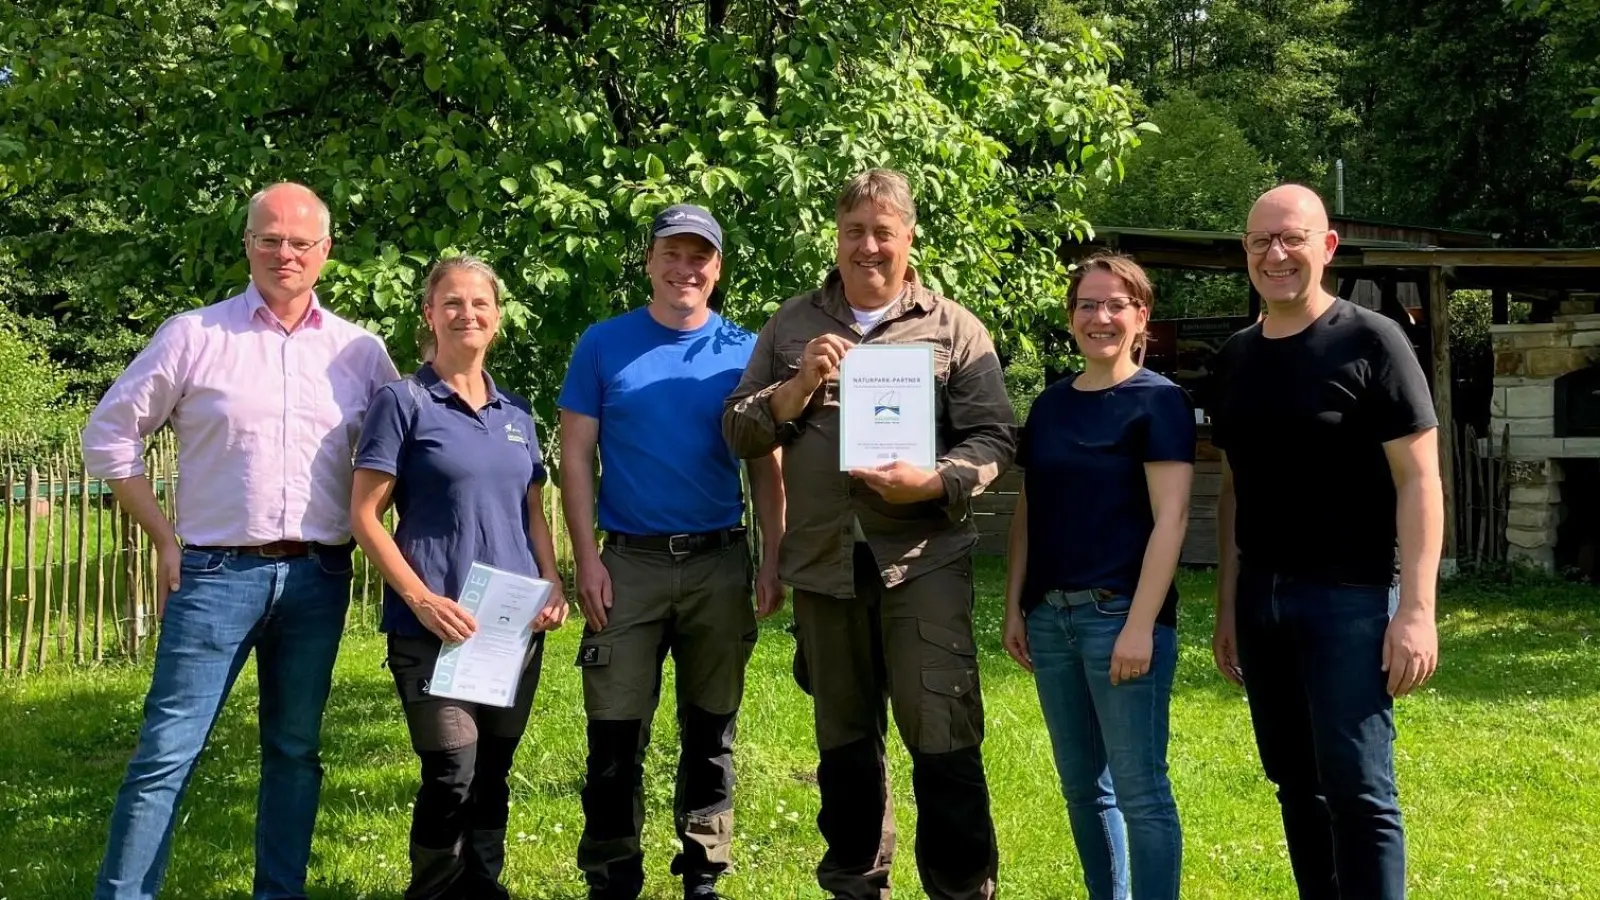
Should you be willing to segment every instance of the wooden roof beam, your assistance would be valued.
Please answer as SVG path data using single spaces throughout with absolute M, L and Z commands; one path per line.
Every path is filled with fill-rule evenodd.
M 1511 268 L 1589 268 L 1600 267 L 1600 248 L 1574 249 L 1418 249 L 1410 250 L 1368 249 L 1362 253 L 1364 263 L 1369 266 L 1398 266 L 1471 268 L 1482 267 Z

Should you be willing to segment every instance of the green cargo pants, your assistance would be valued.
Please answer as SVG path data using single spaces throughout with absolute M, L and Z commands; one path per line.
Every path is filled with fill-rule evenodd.
M 895 830 L 885 757 L 888 709 L 892 706 L 896 726 L 912 758 L 918 825 L 915 851 L 922 887 L 931 900 L 978 900 L 993 897 L 998 855 L 980 747 L 983 735 L 983 713 L 972 624 L 974 591 L 969 557 L 886 589 L 870 550 L 858 543 L 854 562 L 855 598 L 840 598 L 798 590 L 794 594 L 797 641 L 796 679 L 813 698 L 821 799 L 818 827 L 828 847 L 817 871 L 819 886 L 841 900 L 888 899 Z
M 678 718 L 681 746 L 674 801 L 675 823 L 682 847 L 671 868 L 688 882 L 715 880 L 730 864 L 732 834 L 733 744 L 746 667 L 757 637 L 752 595 L 753 571 L 748 544 L 740 542 L 729 547 L 684 555 L 607 546 L 601 557 L 611 576 L 614 601 L 602 631 L 585 630 L 576 663 L 582 669 L 588 728 L 587 779 L 582 793 L 585 821 L 577 856 L 593 897 L 634 900 L 643 886 L 643 854 L 640 843 L 644 820 L 643 765 L 652 718 L 660 696 L 663 662 L 670 652 L 675 663 Z

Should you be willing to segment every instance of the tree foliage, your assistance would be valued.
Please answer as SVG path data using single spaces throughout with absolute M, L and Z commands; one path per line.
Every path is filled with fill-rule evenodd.
M 1091 220 L 1097 224 L 1227 231 L 1239 231 L 1254 199 L 1277 181 L 1274 172 L 1238 127 L 1226 107 L 1181 88 L 1153 106 L 1148 117 L 1161 131 L 1148 137 L 1142 147 L 1129 157 L 1124 182 L 1098 186 L 1089 193 L 1085 208 Z
M 1087 196 L 1085 210 L 1097 227 L 1112 225 L 1233 232 L 1240 231 L 1256 196 L 1276 183 L 1276 175 L 1234 121 L 1232 110 L 1219 102 L 1203 99 L 1187 89 L 1176 89 L 1150 109 L 1150 120 L 1162 130 L 1152 135 L 1129 157 L 1125 181 L 1095 187 Z M 1242 314 L 1248 307 L 1248 286 L 1243 276 L 1156 269 L 1150 273 L 1157 293 L 1156 316 L 1167 318 Z
M 1543 17 L 1555 23 L 1555 28 L 1563 33 L 1588 35 L 1592 38 L 1596 29 L 1600 29 L 1600 0 L 1507 0 L 1511 8 L 1535 16 Z M 1570 155 L 1588 165 L 1591 176 L 1585 185 L 1590 195 L 1587 199 L 1600 203 L 1600 138 L 1594 128 L 1589 128 Z M 1573 112 L 1574 118 L 1593 123 L 1600 122 L 1600 50 L 1590 45 L 1595 54 L 1589 83 L 1581 90 L 1587 99 Z
M 5 372 L 5 378 L 0 380 L 0 434 L 8 450 L 15 452 L 55 444 L 81 423 L 81 409 L 63 400 L 66 393 L 67 378 L 57 365 L 52 362 L 26 322 L 21 321 L 13 314 L 0 309 L 0 371 Z
M 1600 243 L 1600 218 L 1594 206 L 1582 204 L 1582 165 L 1571 157 L 1571 149 L 1593 133 L 1591 124 L 1570 115 L 1587 85 L 1599 80 L 1594 63 L 1600 56 L 1600 23 L 1529 18 L 1507 8 L 1503 0 L 1460 0 L 1447 4 L 1413 0 L 1353 0 L 1345 28 L 1354 51 L 1344 90 L 1362 125 L 1344 137 L 1352 208 L 1368 216 L 1497 232 L 1507 244 L 1538 246 Z
M 1006 13 L 1025 33 L 1050 37 L 1098 26 L 1124 49 L 1112 77 L 1137 87 L 1150 103 L 1183 89 L 1224 108 L 1255 150 L 1283 179 L 1310 183 L 1332 199 L 1334 161 L 1346 161 L 1348 214 L 1410 224 L 1473 229 L 1497 233 L 1505 243 L 1561 246 L 1600 244 L 1600 214 L 1582 203 L 1585 193 L 1600 190 L 1600 88 L 1600 0 L 1040 0 L 1014 0 Z
M 1008 5 L 1008 16 L 1026 32 L 1050 39 L 1081 32 L 1086 27 L 1102 28 L 1124 51 L 1113 72 L 1114 78 L 1138 87 L 1147 101 L 1155 103 L 1174 92 L 1187 92 L 1223 107 L 1263 159 L 1289 179 L 1318 183 L 1332 168 L 1327 137 L 1330 132 L 1348 126 L 1354 120 L 1339 93 L 1339 76 L 1350 54 L 1340 41 L 1339 29 L 1348 4 L 1342 0 L 1025 0 Z
M 663 204 L 686 200 L 707 204 L 725 224 L 728 312 L 752 325 L 780 299 L 814 284 L 831 261 L 833 192 L 846 177 L 872 164 L 904 170 L 918 193 L 922 219 L 915 260 L 925 279 L 986 317 L 1005 346 L 1018 345 L 1064 294 L 1058 237 L 1085 229 L 1078 201 L 1089 182 L 1118 177 L 1122 155 L 1139 141 L 1128 93 L 1107 77 L 1116 50 L 1092 34 L 1038 43 L 999 23 L 985 0 L 705 0 L 434 0 L 23 0 L 0 14 L 0 63 L 12 73 L 0 90 L 0 253 L 41 274 L 20 289 L 40 308 L 149 323 L 177 309 L 225 297 L 247 278 L 240 243 L 247 195 L 267 183 L 290 178 L 314 186 L 332 205 L 336 250 L 324 277 L 324 296 L 386 337 L 398 358 L 409 354 L 422 271 L 440 254 L 475 251 L 497 266 L 509 288 L 509 334 L 495 363 L 519 386 L 549 398 L 573 339 L 585 325 L 640 302 L 644 226 Z

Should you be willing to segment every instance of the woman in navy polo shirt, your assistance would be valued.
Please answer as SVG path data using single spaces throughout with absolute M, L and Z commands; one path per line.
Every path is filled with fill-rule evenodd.
M 501 883 L 512 758 L 527 724 L 539 675 L 544 631 L 559 626 L 566 616 L 550 531 L 539 499 L 546 474 L 528 402 L 500 390 L 484 368 L 484 358 L 500 323 L 499 280 L 487 264 L 468 256 L 441 261 L 428 276 L 422 312 L 433 346 L 433 356 L 413 375 L 384 387 L 373 398 L 356 452 L 351 518 L 354 536 L 385 578 L 381 629 L 388 634 L 388 663 L 400 695 L 422 774 L 410 834 L 411 879 L 405 900 L 508 897 Z M 473 619 L 455 600 L 474 561 L 519 574 L 543 577 L 556 585 L 548 606 L 534 623 L 535 635 L 513 707 L 506 709 L 429 696 L 428 683 L 443 642 L 462 642 L 476 629 Z M 392 499 L 400 518 L 392 538 L 379 518 Z
M 1154 295 L 1144 270 L 1126 256 L 1101 254 L 1084 261 L 1069 292 L 1070 329 L 1086 363 L 1083 372 L 1046 388 L 1031 407 L 1019 444 L 1017 461 L 1026 471 L 1010 534 L 1004 644 L 1011 657 L 1034 674 L 1090 900 L 1178 898 L 1182 838 L 1167 771 L 1168 712 L 1177 656 L 1173 578 L 1186 528 L 1196 435 L 1192 407 L 1183 389 L 1139 365 Z

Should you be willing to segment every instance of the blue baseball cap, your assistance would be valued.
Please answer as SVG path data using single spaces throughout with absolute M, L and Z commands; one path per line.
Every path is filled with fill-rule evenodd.
M 706 209 L 690 204 L 677 204 L 662 210 L 654 219 L 651 230 L 652 240 L 683 234 L 692 234 L 703 238 L 712 244 L 718 253 L 722 253 L 722 230 L 715 218 Z

